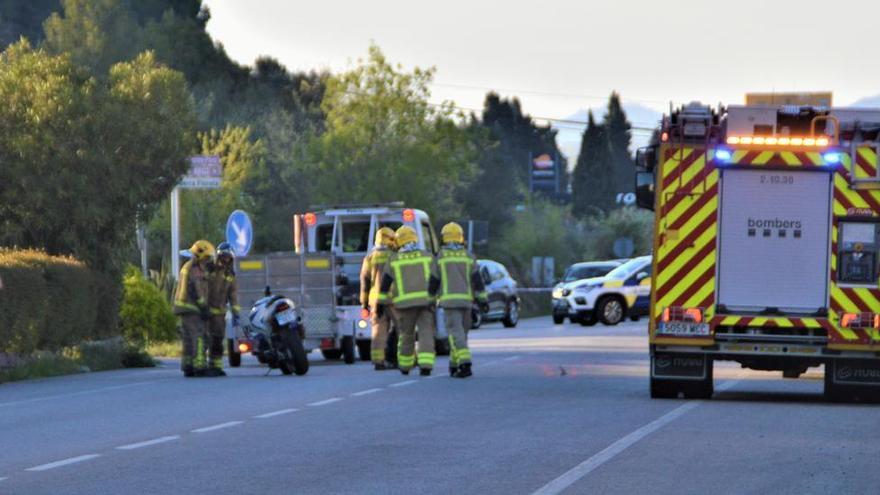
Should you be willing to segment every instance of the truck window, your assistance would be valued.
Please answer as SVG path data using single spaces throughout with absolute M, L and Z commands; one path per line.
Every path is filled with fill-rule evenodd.
M 332 251 L 332 244 L 333 224 L 331 223 L 318 225 L 315 232 L 315 251 Z
M 352 221 L 342 223 L 342 232 L 343 252 L 347 253 L 366 252 L 369 248 L 370 244 L 369 239 L 370 221 Z
M 838 282 L 876 285 L 880 274 L 880 266 L 878 260 L 878 224 L 862 222 L 840 222 L 841 237 L 838 246 Z
M 434 237 L 432 229 L 429 223 L 424 221 L 421 223 L 424 239 L 425 244 L 425 248 L 436 254 L 438 250 L 438 246 Z

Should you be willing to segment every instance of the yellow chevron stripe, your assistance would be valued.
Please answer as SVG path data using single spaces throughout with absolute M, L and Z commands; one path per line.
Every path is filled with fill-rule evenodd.
M 735 150 L 733 154 L 731 162 L 736 163 L 740 163 L 744 157 L 745 157 L 748 152 L 747 150 Z
M 727 316 L 729 317 L 724 317 L 721 322 L 721 325 L 727 326 L 731 326 L 736 324 L 737 323 L 741 320 L 741 317 L 733 316 Z
M 780 327 L 785 328 L 789 328 L 794 326 L 794 324 L 790 319 L 786 318 L 774 318 L 773 321 Z
M 856 288 L 855 291 L 858 296 L 868 305 L 870 310 L 874 312 L 880 312 L 880 301 L 870 293 L 870 289 L 866 288 Z
M 715 277 L 713 276 L 707 280 L 703 287 L 696 291 L 693 296 L 684 302 L 683 306 L 687 308 L 695 307 L 706 299 L 715 289 Z M 710 255 L 713 257 L 715 256 L 714 252 Z M 706 316 L 707 320 L 708 316 Z
M 837 270 L 837 256 L 836 252 L 832 252 L 831 259 L 831 266 L 832 270 Z M 832 243 L 837 242 L 838 238 L 838 229 L 836 226 L 832 226 Z
M 788 151 L 780 152 L 780 157 L 784 160 L 787 165 L 800 165 L 800 162 L 797 156 L 792 152 Z
M 666 307 L 679 298 L 696 280 L 700 276 L 714 264 L 715 260 L 714 256 L 712 257 L 706 257 L 701 260 L 689 274 L 688 274 L 669 291 L 667 292 L 665 296 L 658 301 L 657 308 Z
M 844 311 L 844 312 L 853 313 L 859 312 L 857 305 L 851 301 L 845 293 L 836 285 L 832 285 L 832 294 L 834 298 L 838 301 Z
M 804 327 L 809 328 L 822 328 L 822 326 L 818 320 L 811 318 L 803 318 L 802 321 L 804 325 Z
M 821 154 L 822 153 L 816 152 L 806 152 L 806 156 L 810 159 L 813 165 L 820 165 L 824 164 L 824 159 Z
M 768 318 L 764 317 L 757 317 L 752 320 L 749 324 L 751 326 L 761 326 L 765 324 L 767 322 Z
M 693 201 L 697 201 L 700 196 L 696 195 L 688 198 L 682 201 L 666 215 L 665 220 L 667 226 L 673 224 L 678 220 L 680 216 L 684 214 L 691 205 Z M 698 214 L 692 218 L 700 217 L 700 222 L 706 217 L 700 215 L 705 208 L 711 206 L 711 210 L 717 211 L 717 194 L 707 202 Z M 706 191 L 715 185 L 718 181 L 718 172 L 714 171 L 706 177 Z M 685 227 L 680 230 L 689 231 L 688 226 L 693 227 L 700 224 L 696 222 L 692 219 L 687 222 Z
M 775 156 L 775 152 L 771 151 L 762 151 L 752 162 L 752 164 L 757 165 L 765 165 L 769 161 Z
M 858 147 L 857 150 L 858 155 L 862 157 L 866 161 L 870 164 L 877 166 L 877 155 L 872 147 Z
M 858 336 L 855 331 L 847 328 L 844 328 L 838 325 L 834 325 L 835 329 L 840 333 L 843 338 L 847 340 L 857 340 Z M 830 311 L 829 314 L 831 317 L 832 321 L 840 321 L 841 315 L 840 315 L 834 311 Z
M 677 275 L 679 271 L 689 260 L 689 253 L 696 253 L 717 236 L 717 223 L 711 226 L 696 239 L 694 243 L 694 247 L 686 251 L 671 263 L 655 277 L 655 287 L 661 287 L 666 285 L 672 275 Z M 657 258 L 661 260 L 666 257 L 662 254 Z M 712 255 L 706 256 L 715 259 L 714 250 Z
M 680 157 L 678 149 L 673 155 L 673 157 L 666 161 L 663 165 L 662 172 L 663 170 L 663 178 L 665 179 L 669 177 L 677 168 L 680 162 L 688 157 L 694 150 L 693 148 L 685 148 L 682 152 Z
M 834 174 L 835 189 L 837 188 L 844 193 L 848 200 L 852 203 L 854 207 L 861 208 L 869 208 L 869 205 L 857 194 L 850 191 L 848 184 L 841 174 Z

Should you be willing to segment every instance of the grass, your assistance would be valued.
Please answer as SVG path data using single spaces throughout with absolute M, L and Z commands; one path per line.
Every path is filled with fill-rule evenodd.
M 22 363 L 16 366 L 0 370 L 0 383 L 5 382 L 65 375 L 91 371 L 100 371 L 124 368 L 145 367 L 155 366 L 155 361 L 145 352 L 137 347 L 124 343 L 120 338 L 108 341 L 85 343 L 78 346 L 65 349 L 59 353 L 49 352 L 38 352 L 28 358 L 24 359 Z
M 147 345 L 146 352 L 150 355 L 155 357 L 178 358 L 182 356 L 182 347 L 180 342 L 156 342 Z

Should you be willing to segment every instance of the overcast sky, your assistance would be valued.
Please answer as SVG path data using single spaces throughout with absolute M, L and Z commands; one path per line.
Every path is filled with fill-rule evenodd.
M 871 1 L 757 0 L 716 1 L 700 0 L 590 1 L 449 0 L 428 2 L 423 0 L 332 0 L 310 1 L 272 0 L 203 0 L 213 13 L 208 29 L 236 61 L 249 64 L 259 55 L 271 55 L 293 70 L 320 68 L 343 69 L 352 61 L 365 55 L 370 41 L 377 43 L 391 60 L 408 66 L 435 66 L 438 70 L 432 96 L 435 101 L 453 100 L 462 107 L 479 108 L 488 88 L 520 97 L 526 111 L 538 117 L 566 118 L 587 107 L 602 105 L 612 89 L 620 92 L 625 102 L 638 103 L 663 111 L 670 102 L 740 103 L 746 91 L 834 90 L 835 105 L 847 105 L 862 97 L 880 94 L 880 4 Z

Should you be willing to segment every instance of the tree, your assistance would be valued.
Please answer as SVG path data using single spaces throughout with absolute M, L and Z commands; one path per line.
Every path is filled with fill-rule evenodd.
M 634 191 L 635 164 L 629 151 L 631 136 L 631 127 L 622 108 L 619 95 L 614 91 L 609 98 L 608 110 L 604 118 L 604 125 L 607 131 L 611 157 L 613 163 L 614 185 L 614 194 Z
M 428 85 L 433 78 L 434 70 L 416 68 L 411 72 L 403 72 L 400 66 L 391 66 L 377 46 L 371 46 L 367 60 L 348 72 L 329 78 L 322 106 L 327 118 L 327 131 L 315 141 L 314 165 L 310 167 L 306 183 L 299 187 L 311 190 L 316 201 L 326 203 L 353 202 L 382 202 L 401 200 L 414 207 L 426 209 L 434 216 L 452 218 L 460 215 L 463 209 L 456 199 L 460 190 L 472 176 L 477 155 L 466 130 L 457 125 L 450 105 L 430 105 Z
M 11 241 L 21 246 L 43 248 L 51 254 L 72 254 L 100 270 L 118 270 L 125 247 L 132 240 L 136 218 L 147 218 L 188 167 L 185 158 L 192 151 L 194 119 L 192 102 L 182 75 L 158 64 L 150 53 L 112 67 L 108 77 L 101 83 L 65 56 L 53 56 L 22 41 L 7 48 L 0 56 L 0 114 L 0 216 L 0 224 L 11 226 L 17 237 Z
M 595 122 L 592 112 L 588 112 L 588 124 L 583 135 L 579 157 L 573 175 L 573 213 L 580 218 L 584 218 L 593 214 L 600 210 L 608 210 L 613 207 L 615 194 L 615 178 L 610 146 L 605 126 Z

